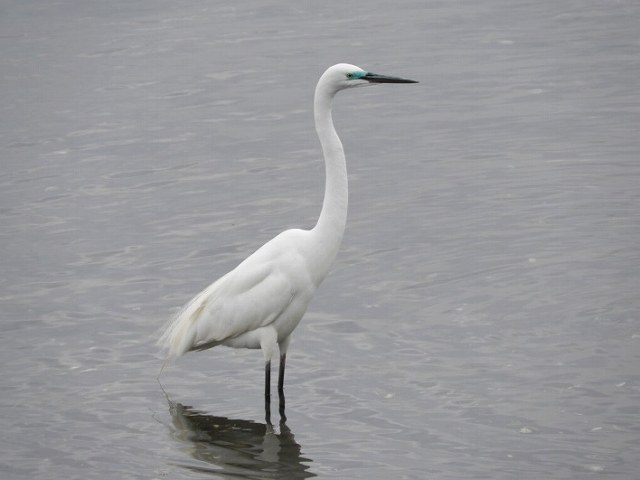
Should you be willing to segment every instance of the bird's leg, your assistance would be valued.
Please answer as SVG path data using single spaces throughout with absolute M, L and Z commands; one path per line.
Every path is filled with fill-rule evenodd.
M 267 425 L 271 426 L 270 413 L 270 388 L 271 366 L 271 362 L 270 360 L 265 363 L 265 418 Z
M 281 422 L 286 422 L 285 407 L 284 384 L 284 378 L 286 359 L 286 353 L 282 353 L 280 356 L 278 383 L 279 407 L 279 411 L 281 419 Z
M 277 344 L 277 334 L 274 328 L 264 328 L 258 330 L 260 345 L 264 357 L 265 365 L 265 418 L 268 426 L 272 427 L 270 416 L 270 398 L 271 360 L 274 349 Z

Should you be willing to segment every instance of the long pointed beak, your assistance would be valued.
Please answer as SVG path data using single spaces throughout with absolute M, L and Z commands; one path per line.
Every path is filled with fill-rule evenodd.
M 371 83 L 418 83 L 418 81 L 396 77 L 377 74 L 370 72 L 360 78 L 368 81 Z

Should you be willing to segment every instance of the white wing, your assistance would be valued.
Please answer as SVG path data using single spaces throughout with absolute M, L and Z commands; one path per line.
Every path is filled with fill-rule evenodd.
M 290 305 L 297 293 L 295 271 L 304 267 L 300 256 L 286 248 L 285 239 L 276 237 L 261 248 L 234 269 L 215 282 L 191 300 L 185 307 L 170 323 L 158 343 L 167 349 L 169 358 L 174 358 L 192 350 L 205 349 L 216 345 L 225 340 L 267 325 L 275 321 Z

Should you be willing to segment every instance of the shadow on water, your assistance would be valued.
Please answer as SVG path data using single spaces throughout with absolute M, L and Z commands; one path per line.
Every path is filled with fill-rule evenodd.
M 229 418 L 211 415 L 173 401 L 167 397 L 172 423 L 172 437 L 186 446 L 186 450 L 194 459 L 214 465 L 216 469 L 196 465 L 174 464 L 186 469 L 203 473 L 208 473 L 225 478 L 269 479 L 281 478 L 301 479 L 317 476 L 308 471 L 311 460 L 302 456 L 301 447 L 295 440 L 293 433 L 284 423 L 280 422 L 280 433 L 276 433 L 272 426 L 247 420 Z

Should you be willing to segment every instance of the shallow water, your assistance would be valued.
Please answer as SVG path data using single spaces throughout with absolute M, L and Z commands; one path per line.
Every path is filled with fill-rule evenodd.
M 639 190 L 638 4 L 634 2 L 490 2 L 404 2 L 402 9 L 376 0 L 363 5 L 327 2 L 313 6 L 252 2 L 229 6 L 197 2 L 8 2 L 1 14 L 0 178 L 2 418 L 0 469 L 3 479 L 86 478 L 491 478 L 635 478 L 640 465 Z M 184 357 L 163 375 L 164 391 L 155 380 L 161 363 L 153 335 L 181 304 L 283 228 L 313 226 L 321 202 L 323 171 L 312 122 L 311 100 L 314 84 L 325 67 L 340 60 L 421 81 L 420 85 L 386 86 L 342 93 L 333 114 L 347 152 L 350 174 L 350 217 L 340 257 L 297 331 L 288 359 L 286 425 L 269 429 L 263 424 L 261 354 L 220 348 Z

